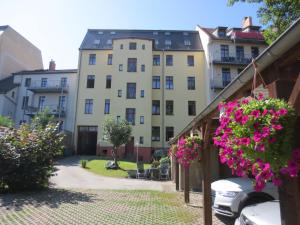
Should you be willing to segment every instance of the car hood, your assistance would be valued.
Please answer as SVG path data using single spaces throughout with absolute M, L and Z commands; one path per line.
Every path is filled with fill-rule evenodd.
M 244 216 L 248 219 L 256 224 L 263 225 L 281 225 L 280 210 L 279 201 L 271 201 L 263 203 L 262 203 L 249 206 L 244 208 L 241 213 Z
M 245 190 L 249 190 L 253 189 L 253 187 L 252 180 L 248 178 L 230 178 L 226 179 L 220 180 L 214 182 L 211 184 L 211 188 L 215 191 L 232 191 L 239 192 Z

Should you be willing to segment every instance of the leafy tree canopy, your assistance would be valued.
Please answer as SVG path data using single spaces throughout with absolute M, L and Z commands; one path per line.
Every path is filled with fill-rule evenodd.
M 234 5 L 236 2 L 259 3 L 261 4 L 257 12 L 257 15 L 260 19 L 261 24 L 265 25 L 266 27 L 264 32 L 264 36 L 268 44 L 270 44 L 282 33 L 296 20 L 300 17 L 300 0 L 228 0 L 227 4 L 230 6 Z

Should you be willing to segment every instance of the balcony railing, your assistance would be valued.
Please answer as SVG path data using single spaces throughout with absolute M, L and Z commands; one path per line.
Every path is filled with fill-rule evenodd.
M 47 80 L 46 82 L 42 82 L 42 80 L 40 80 L 32 83 L 27 89 L 35 93 L 67 93 L 68 91 L 68 85 L 65 83 L 61 83 L 61 80 Z
M 211 89 L 222 89 L 226 87 L 231 81 L 229 80 L 222 80 L 218 81 L 214 80 L 211 80 Z
M 252 55 L 246 54 L 240 56 L 232 55 L 221 56 L 220 52 L 215 52 L 213 55 L 213 61 L 212 59 L 213 64 L 228 65 L 238 65 L 245 66 L 252 62 Z
M 45 105 L 41 107 L 31 106 L 29 106 L 25 107 L 24 112 L 25 110 L 25 114 L 30 116 L 34 116 L 38 113 L 43 111 L 47 109 L 48 111 L 49 109 L 49 114 L 50 114 L 56 117 L 65 117 L 66 115 L 66 107 L 62 106 L 63 107 L 59 107 L 58 105 Z

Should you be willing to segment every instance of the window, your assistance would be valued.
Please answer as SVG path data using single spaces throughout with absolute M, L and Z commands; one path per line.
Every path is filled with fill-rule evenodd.
M 145 65 L 143 63 L 141 66 L 141 72 L 145 72 Z
M 153 34 L 154 35 L 158 35 L 158 32 L 154 31 Z
M 104 110 L 104 114 L 109 114 L 110 112 L 110 99 L 105 99 L 105 105 Z
M 231 81 L 230 68 L 222 68 L 222 77 L 223 87 L 227 86 Z
M 135 99 L 136 97 L 136 83 L 127 83 L 127 99 Z
M 187 80 L 188 90 L 195 90 L 195 77 L 188 77 Z
M 139 144 L 144 144 L 144 138 L 145 137 L 141 136 L 139 138 Z
M 251 47 L 251 54 L 253 58 L 255 58 L 259 55 L 259 51 L 258 47 Z
M 129 50 L 136 50 L 137 44 L 134 42 L 130 42 L 129 45 Z
M 121 117 L 119 116 L 117 116 L 117 123 L 119 123 L 121 119 Z
M 155 45 L 158 45 L 159 44 L 159 40 L 155 40 Z
M 144 116 L 140 116 L 140 124 L 144 124 Z
M 123 64 L 119 64 L 119 71 L 123 71 Z
M 23 96 L 22 109 L 26 109 L 28 105 L 29 100 L 29 96 Z
M 15 92 L 13 90 L 11 96 L 13 99 L 15 96 Z
M 144 90 L 141 90 L 140 95 L 141 98 L 144 98 Z
M 42 78 L 41 81 L 41 87 L 47 87 L 47 78 Z
M 165 136 L 166 140 L 164 141 L 169 141 L 170 139 L 174 137 L 174 127 L 166 127 L 166 135 Z
M 152 115 L 160 115 L 160 101 L 158 100 L 152 100 Z
M 145 44 L 142 44 L 142 49 L 145 50 Z
M 173 108 L 174 108 L 174 104 L 173 100 L 167 100 L 166 103 L 166 115 L 174 115 Z
M 107 63 L 108 65 L 112 65 L 113 55 L 112 54 L 108 54 L 108 58 Z
M 173 76 L 166 76 L 166 89 L 173 89 L 174 85 L 173 84 Z
M 62 77 L 61 80 L 61 84 L 60 82 L 61 86 L 62 87 L 67 87 L 67 78 L 66 77 Z
M 170 47 L 172 43 L 171 40 L 165 40 L 165 45 L 169 47 L 169 45 Z
M 95 79 L 95 75 L 88 75 L 87 78 L 87 88 L 94 88 Z
M 63 110 L 65 108 L 66 102 L 66 96 L 59 96 L 59 101 L 58 106 L 60 110 Z
M 160 141 L 160 127 L 158 126 L 153 126 L 152 129 L 152 141 Z
M 166 36 L 170 35 L 170 32 L 165 32 L 165 35 L 168 35 Z
M 166 66 L 173 66 L 173 55 L 166 55 Z
M 89 54 L 89 65 L 95 65 L 96 63 L 96 54 Z
M 112 40 L 110 39 L 107 40 L 107 45 L 112 45 Z
M 160 76 L 153 76 L 152 79 L 152 88 L 155 89 L 160 89 Z
M 188 101 L 188 115 L 191 116 L 195 116 L 196 114 L 196 102 L 194 101 Z
M 244 58 L 244 47 L 242 46 L 236 46 L 236 54 L 237 60 L 243 60 Z
M 92 114 L 93 110 L 93 99 L 86 99 L 85 102 L 85 114 Z
M 188 66 L 194 66 L 194 56 L 190 55 L 188 56 L 187 57 L 187 62 Z
M 224 60 L 224 59 L 228 59 L 229 55 L 229 46 L 227 45 L 221 45 L 221 59 Z
M 118 97 L 122 97 L 122 90 L 118 90 Z
M 127 122 L 133 125 L 135 124 L 135 108 L 126 108 L 126 118 Z
M 128 72 L 137 72 L 137 58 L 128 58 L 127 71 Z
M 123 44 L 121 44 L 120 47 L 120 49 L 123 49 Z
M 107 75 L 106 78 L 106 88 L 109 89 L 111 88 L 112 79 L 111 75 Z
M 153 58 L 153 66 L 160 66 L 160 55 L 154 55 Z
M 187 46 L 191 46 L 191 41 L 186 39 L 185 41 L 184 39 L 184 45 Z
M 39 96 L 38 106 L 39 110 L 44 110 L 45 104 L 45 98 L 47 97 L 43 96 Z
M 31 78 L 26 78 L 25 81 L 25 87 L 30 87 L 31 85 Z

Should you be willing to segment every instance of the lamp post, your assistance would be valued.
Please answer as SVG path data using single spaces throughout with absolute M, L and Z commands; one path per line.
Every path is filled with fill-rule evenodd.
M 137 164 L 139 160 L 138 159 L 138 152 L 139 142 L 136 142 L 137 150 L 137 159 L 136 157 Z

